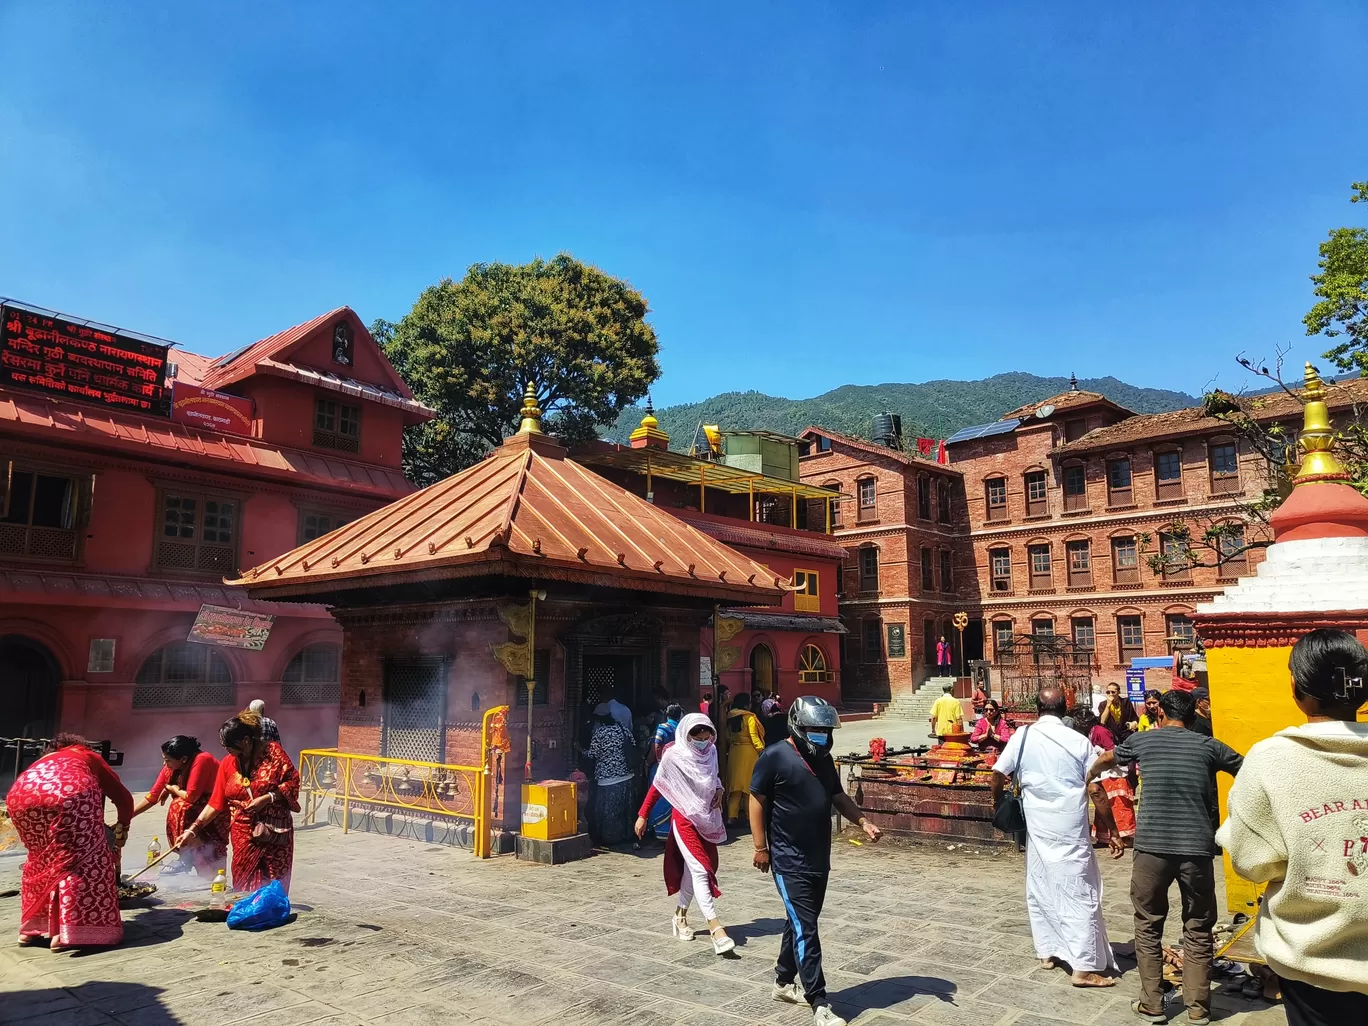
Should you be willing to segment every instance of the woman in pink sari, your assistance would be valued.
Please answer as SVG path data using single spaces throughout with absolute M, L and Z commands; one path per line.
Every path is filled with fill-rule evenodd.
M 52 742 L 50 751 L 17 777 L 7 796 L 7 811 L 28 853 L 22 871 L 19 945 L 32 945 L 48 939 L 52 950 L 117 945 L 124 937 L 118 905 L 116 857 L 107 837 L 104 816 L 105 798 L 114 802 L 117 812 L 114 841 L 122 847 L 133 812 L 133 798 L 114 772 L 83 738 L 63 733 Z
M 719 775 L 716 741 L 717 733 L 709 717 L 693 712 L 679 721 L 675 742 L 666 747 L 653 782 L 640 809 L 634 830 L 640 839 L 647 829 L 647 818 L 657 800 L 663 797 L 671 806 L 671 832 L 665 843 L 664 875 L 668 895 L 678 895 L 672 928 L 673 935 L 684 942 L 695 936 L 686 919 L 689 906 L 695 900 L 708 925 L 714 952 L 720 956 L 736 948 L 717 916 L 714 899 L 721 896 L 716 877 L 718 862 L 717 844 L 727 839 L 722 810 L 725 794 Z

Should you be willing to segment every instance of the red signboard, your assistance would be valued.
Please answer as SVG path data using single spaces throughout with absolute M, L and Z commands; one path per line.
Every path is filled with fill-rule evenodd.
M 32 390 L 51 395 L 165 417 L 170 415 L 169 390 L 164 386 L 168 347 L 129 337 L 104 328 L 73 323 L 58 317 L 21 307 L 6 305 L 0 308 L 0 385 Z
M 255 405 L 251 399 L 205 389 L 175 380 L 172 386 L 172 403 L 171 416 L 173 421 L 218 432 L 250 436 Z
M 263 650 L 273 626 L 274 616 L 247 612 L 239 609 L 203 604 L 187 638 L 189 642 L 259 651 Z

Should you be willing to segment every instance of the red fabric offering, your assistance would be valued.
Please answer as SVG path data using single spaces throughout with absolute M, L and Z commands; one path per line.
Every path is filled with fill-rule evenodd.
M 247 779 L 240 773 L 236 755 L 229 754 L 220 762 L 214 790 L 207 804 L 221 814 L 230 814 L 232 885 L 235 891 L 247 893 L 278 879 L 288 893 L 292 869 L 294 842 L 292 812 L 298 812 L 299 775 L 283 748 L 277 742 L 267 742 L 265 754 Z M 253 831 L 258 822 L 285 831 L 283 843 L 267 845 L 253 839 Z M 247 811 L 246 805 L 255 798 L 276 793 L 282 797 L 254 811 Z
M 106 836 L 103 804 L 107 797 L 116 805 L 118 822 L 126 826 L 132 817 L 133 798 L 102 757 L 79 744 L 45 756 L 17 777 L 7 796 L 7 810 L 28 853 L 22 872 L 19 941 L 23 945 L 39 938 L 50 938 L 54 950 L 71 947 L 116 945 L 124 938 L 118 905 L 116 858 Z

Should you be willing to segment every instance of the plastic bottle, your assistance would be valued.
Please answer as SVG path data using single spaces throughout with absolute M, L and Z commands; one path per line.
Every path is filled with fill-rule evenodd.
M 210 891 L 210 907 L 214 909 L 224 909 L 226 902 L 227 881 L 225 869 L 219 868 L 211 884 Z
M 155 835 L 148 846 L 146 858 L 148 867 L 161 856 L 162 850 L 158 839 Z

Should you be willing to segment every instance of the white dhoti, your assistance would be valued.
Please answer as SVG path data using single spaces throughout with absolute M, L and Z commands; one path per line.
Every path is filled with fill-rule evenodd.
M 1117 967 L 1101 911 L 1103 887 L 1098 861 L 1090 845 L 1071 845 L 1047 838 L 1043 843 L 1028 834 L 1026 884 L 1026 902 L 1037 958 L 1051 958 L 1064 962 L 1075 972 L 1100 972 Z

